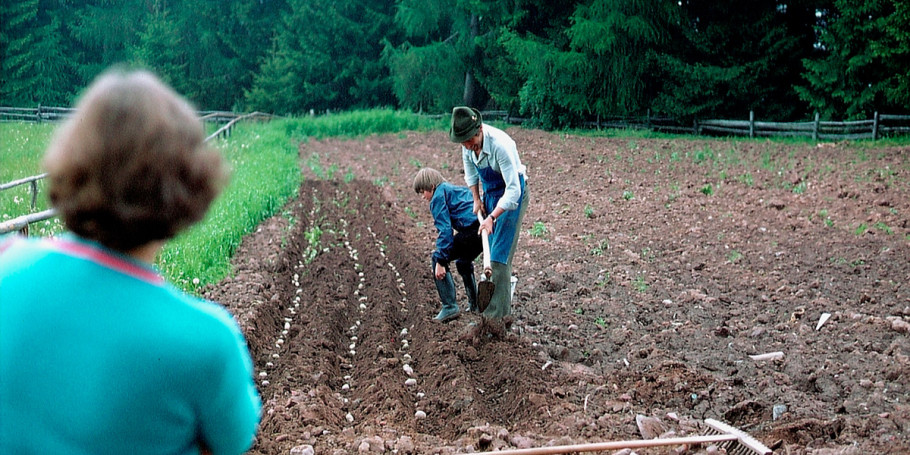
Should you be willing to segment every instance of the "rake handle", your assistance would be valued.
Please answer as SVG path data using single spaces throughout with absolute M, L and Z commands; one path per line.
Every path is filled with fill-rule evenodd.
M 737 435 L 719 434 L 717 435 L 710 435 L 642 440 L 613 441 L 597 443 L 532 448 L 497 451 L 495 455 L 540 455 L 563 454 L 582 452 L 592 452 L 631 448 L 629 449 L 690 444 L 699 444 L 737 440 Z

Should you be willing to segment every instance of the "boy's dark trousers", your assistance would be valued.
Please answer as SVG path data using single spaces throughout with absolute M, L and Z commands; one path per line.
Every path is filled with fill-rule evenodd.
M 456 268 L 463 281 L 470 311 L 477 311 L 477 289 L 473 262 L 482 252 L 482 238 L 476 233 L 480 223 L 476 223 L 470 228 L 455 234 L 451 254 L 451 261 L 455 263 Z M 442 309 L 435 319 L 442 320 L 449 319 L 458 314 L 459 308 L 456 299 L 456 288 L 448 265 L 446 265 L 446 274 L 443 279 L 434 279 L 435 284 L 442 303 Z M 437 261 L 433 256 L 432 268 L 434 275 Z

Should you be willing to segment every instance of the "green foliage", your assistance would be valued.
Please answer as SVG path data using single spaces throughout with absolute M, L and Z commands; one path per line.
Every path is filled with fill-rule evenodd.
M 906 111 L 910 106 L 910 34 L 907 25 L 910 20 L 910 4 L 901 0 L 878 0 L 859 2 L 835 0 L 833 9 L 825 17 L 827 27 L 820 28 L 819 42 L 825 53 L 821 59 L 806 59 L 804 77 L 808 84 L 796 87 L 799 97 L 820 113 L 823 119 L 869 119 L 875 111 Z
M 420 112 L 447 112 L 455 105 L 461 104 L 465 67 L 452 46 L 447 43 L 435 43 L 420 47 L 405 45 L 400 48 L 395 48 L 388 44 L 382 55 L 389 66 L 390 72 L 394 75 L 392 89 L 401 106 Z
M 546 238 L 548 234 L 548 230 L 546 226 L 543 222 L 535 221 L 531 229 L 530 228 L 529 233 L 532 237 L 539 238 Z
M 588 63 L 579 77 L 579 92 L 587 98 L 577 101 L 587 112 L 602 116 L 619 115 L 634 115 L 642 112 L 647 102 L 645 95 L 651 60 L 655 50 L 661 46 L 667 36 L 666 23 L 672 2 L 667 1 L 629 0 L 595 0 L 589 4 L 579 4 L 571 18 L 572 24 L 567 30 L 571 49 L 582 55 L 582 60 Z
M 655 71 L 660 82 L 654 106 L 656 111 L 683 119 L 706 118 L 741 118 L 752 110 L 763 116 L 783 120 L 800 118 L 804 113 L 791 87 L 800 81 L 801 60 L 812 56 L 815 34 L 812 28 L 816 20 L 815 10 L 819 5 L 806 3 L 702 2 L 684 2 L 671 14 L 669 45 L 657 56 Z
M 585 217 L 589 219 L 593 219 L 595 217 L 595 213 L 594 209 L 590 204 L 586 204 L 584 208 L 584 213 Z
M 525 116 L 530 127 L 570 128 L 583 122 L 650 113 L 686 121 L 708 118 L 744 118 L 751 109 L 763 120 L 804 120 L 816 109 L 826 119 L 869 118 L 873 112 L 902 113 L 910 109 L 910 5 L 902 0 L 774 2 L 736 2 L 619 0 L 484 2 L 473 0 L 285 0 L 251 1 L 131 0 L 113 1 L 11 0 L 0 3 L 0 105 L 27 106 L 46 105 L 67 106 L 94 77 L 114 64 L 149 68 L 203 110 L 257 111 L 294 115 L 386 107 L 443 115 L 458 103 Z
M 342 2 L 328 0 L 290 0 L 290 10 L 278 24 L 275 41 L 245 97 L 249 110 L 260 110 L 282 114 L 302 113 L 311 110 L 319 111 L 386 106 L 394 104 L 388 70 L 379 60 L 383 39 L 395 39 L 390 12 L 394 1 L 374 1 L 357 0 Z
M 583 54 L 575 52 L 563 52 L 556 49 L 550 44 L 533 38 L 524 38 L 512 33 L 505 33 L 501 43 L 509 54 L 517 63 L 517 68 L 525 80 L 518 94 L 520 102 L 520 112 L 532 118 L 530 124 L 549 128 L 564 127 L 578 121 L 587 110 L 587 96 L 576 89 L 586 70 L 587 63 Z
M 639 292 L 646 292 L 649 287 L 649 285 L 646 280 L 644 276 L 638 275 L 632 280 L 632 287 Z
M 230 273 L 230 258 L 240 243 L 243 236 L 253 231 L 260 222 L 278 212 L 290 198 L 296 195 L 301 179 L 296 146 L 286 138 L 287 120 L 277 120 L 265 125 L 240 124 L 229 139 L 217 144 L 224 152 L 232 167 L 231 181 L 224 192 L 214 203 L 205 219 L 168 243 L 159 255 L 158 266 L 168 279 L 187 290 L 193 290 L 205 285 L 217 282 Z
M 179 32 L 176 22 L 168 11 L 159 10 L 149 18 L 144 30 L 139 33 L 139 43 L 133 50 L 133 59 L 137 64 L 152 69 L 158 73 L 164 81 L 171 85 L 177 92 L 186 93 L 190 88 L 180 76 L 186 71 L 187 64 L 181 52 L 185 47 L 183 36 Z
M 422 131 L 439 130 L 447 128 L 446 120 L 440 119 L 435 120 L 427 117 L 407 112 L 384 109 L 350 111 L 342 113 L 317 116 L 309 116 L 290 119 L 282 123 L 286 133 L 289 137 L 298 139 L 336 137 L 353 138 L 376 134 L 394 133 L 401 131 Z
M 42 174 L 40 160 L 55 128 L 55 124 L 17 123 L 0 123 L 0 156 L 2 160 L 0 167 L 0 184 Z M 30 184 L 25 184 L 0 192 L 0 223 L 14 218 L 48 209 L 46 182 L 43 178 L 35 182 L 36 197 Z M 30 226 L 32 235 L 46 236 L 62 232 L 63 228 L 59 220 L 53 219 Z M 34 199 L 35 207 L 31 208 Z
M 46 8 L 36 0 L 21 1 L 5 1 L 0 4 L 0 72 L 0 105 L 27 106 L 35 107 L 41 104 L 54 106 L 69 105 L 75 95 L 72 88 L 79 81 L 73 77 L 73 60 L 70 55 L 72 51 L 70 44 L 65 38 L 68 18 L 62 9 Z

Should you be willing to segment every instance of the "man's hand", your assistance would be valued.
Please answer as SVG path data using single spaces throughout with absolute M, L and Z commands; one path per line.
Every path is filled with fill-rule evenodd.
M 493 234 L 495 221 L 492 217 L 488 216 L 488 217 L 484 218 L 482 222 L 479 227 L 478 234 L 481 234 L 481 231 L 486 230 L 487 234 L 489 235 Z

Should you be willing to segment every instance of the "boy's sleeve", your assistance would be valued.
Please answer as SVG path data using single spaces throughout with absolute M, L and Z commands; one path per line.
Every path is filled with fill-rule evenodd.
M 436 248 L 433 255 L 437 262 L 444 266 L 449 264 L 450 256 L 454 243 L 454 235 L 449 208 L 446 201 L 447 199 L 441 190 L 431 199 L 430 206 L 435 226 L 438 232 L 436 243 Z

